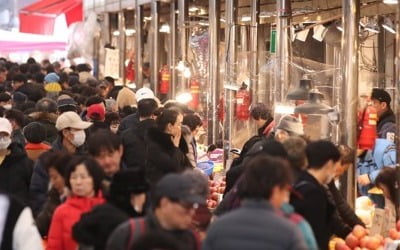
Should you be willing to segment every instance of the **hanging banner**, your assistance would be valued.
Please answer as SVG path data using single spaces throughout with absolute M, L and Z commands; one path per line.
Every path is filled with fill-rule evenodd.
M 110 76 L 115 79 L 119 79 L 120 78 L 119 73 L 119 50 L 117 49 L 110 49 L 106 48 L 105 51 L 105 70 L 104 75 L 106 76 Z

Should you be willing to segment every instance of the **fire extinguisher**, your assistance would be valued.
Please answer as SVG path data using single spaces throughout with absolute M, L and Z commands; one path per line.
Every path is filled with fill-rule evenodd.
M 236 116 L 238 120 L 244 121 L 249 119 L 250 113 L 249 109 L 251 101 L 250 94 L 251 93 L 247 90 L 247 86 L 244 82 L 241 87 L 238 91 L 236 95 Z
M 190 107 L 193 109 L 198 109 L 198 108 L 200 101 L 200 84 L 198 80 L 194 78 L 192 78 L 190 84 L 190 91 L 192 96 L 192 100 L 190 103 Z
M 168 67 L 168 65 L 164 65 L 160 71 L 160 80 L 159 89 L 159 93 L 163 95 L 167 95 L 169 91 L 170 77 L 170 73 Z
M 363 110 L 363 111 L 358 113 L 358 127 L 357 140 L 358 148 L 361 149 L 367 150 L 369 149 L 373 149 L 377 135 L 377 129 L 376 129 L 378 117 L 376 109 L 372 106 L 366 106 Z
M 134 66 L 135 66 L 133 61 L 131 60 L 130 60 L 126 68 L 126 79 L 131 82 L 134 82 L 135 80 L 135 71 Z

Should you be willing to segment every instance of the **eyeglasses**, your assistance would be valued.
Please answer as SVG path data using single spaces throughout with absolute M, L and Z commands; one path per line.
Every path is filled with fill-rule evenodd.
M 173 202 L 178 204 L 184 208 L 186 210 L 194 209 L 195 210 L 199 208 L 199 204 L 198 203 L 194 203 L 188 202 L 177 200 L 170 200 Z

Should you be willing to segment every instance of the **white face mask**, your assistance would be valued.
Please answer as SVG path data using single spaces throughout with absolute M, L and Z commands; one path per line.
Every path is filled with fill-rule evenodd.
M 0 137 L 0 150 L 3 150 L 8 148 L 11 143 L 11 138 L 8 136 L 3 136 L 5 137 Z
M 80 130 L 78 131 L 74 131 L 73 134 L 74 137 L 71 142 L 75 147 L 79 147 L 83 145 L 85 141 L 86 137 L 86 135 L 84 131 L 85 130 Z
M 12 106 L 11 104 L 7 104 L 3 105 L 3 108 L 7 110 L 9 110 L 13 107 Z
M 111 125 L 110 128 L 111 131 L 116 134 L 118 130 L 119 126 L 120 125 Z

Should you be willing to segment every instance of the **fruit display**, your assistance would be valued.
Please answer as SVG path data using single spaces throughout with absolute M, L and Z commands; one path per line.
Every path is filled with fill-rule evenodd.
M 207 199 L 207 207 L 210 209 L 215 209 L 220 201 L 222 200 L 222 196 L 225 190 L 226 185 L 225 178 L 224 178 L 220 181 L 209 180 L 209 195 Z

